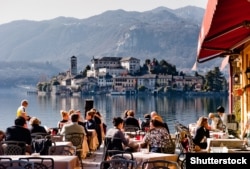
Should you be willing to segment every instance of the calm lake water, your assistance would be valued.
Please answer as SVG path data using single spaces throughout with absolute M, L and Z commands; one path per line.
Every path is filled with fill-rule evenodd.
M 174 132 L 174 122 L 178 121 L 187 125 L 190 123 L 196 122 L 200 116 L 207 116 L 209 112 L 214 112 L 219 105 L 223 105 L 227 112 L 228 104 L 228 97 L 179 97 L 153 96 L 149 95 L 141 96 L 102 96 L 100 95 L 92 96 L 74 97 L 46 96 L 28 95 L 24 89 L 15 88 L 13 89 L 0 89 L 0 105 L 1 109 L 0 118 L 0 129 L 4 131 L 6 127 L 13 125 L 16 114 L 16 111 L 19 106 L 22 99 L 26 99 L 30 102 L 27 111 L 30 116 L 35 116 L 39 118 L 44 126 L 55 127 L 60 118 L 60 110 L 79 109 L 84 113 L 85 109 L 85 99 L 94 99 L 94 107 L 101 112 L 104 121 L 108 127 L 112 127 L 112 118 L 116 116 L 123 116 L 124 109 L 135 109 L 136 117 L 143 119 L 144 114 L 156 110 L 168 124 L 171 132 Z

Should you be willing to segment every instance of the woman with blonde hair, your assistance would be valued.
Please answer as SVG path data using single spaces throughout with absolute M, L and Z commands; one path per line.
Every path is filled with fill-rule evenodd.
M 57 126 L 59 130 L 62 129 L 63 125 L 69 122 L 69 113 L 67 111 L 63 110 L 60 111 L 61 117 L 62 119 L 58 122 Z
M 29 122 L 31 126 L 30 131 L 32 133 L 47 133 L 46 129 L 42 126 L 39 125 L 41 125 L 41 121 L 36 117 L 32 117 Z
M 209 132 L 210 127 L 208 123 L 208 119 L 209 118 L 201 116 L 203 117 L 200 117 L 198 121 L 197 120 L 197 125 L 196 132 L 193 139 L 194 144 L 198 146 L 202 149 L 206 149 L 207 147 L 206 137 L 207 138 L 209 138 L 210 133 Z

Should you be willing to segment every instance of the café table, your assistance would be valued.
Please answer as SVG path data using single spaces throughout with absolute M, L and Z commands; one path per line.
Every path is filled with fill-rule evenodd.
M 223 138 L 225 133 L 224 133 L 221 131 L 210 131 L 210 138 L 214 138 L 219 139 Z
M 96 150 L 99 144 L 99 143 L 96 130 L 89 129 L 87 130 L 88 132 L 88 144 L 89 150 L 94 151 Z
M 84 137 L 84 139 L 82 145 L 82 157 L 83 159 L 86 158 L 86 157 L 89 152 L 89 146 L 87 141 L 87 137 Z M 73 144 L 69 141 L 59 141 L 55 142 L 56 147 L 58 145 L 66 145 L 73 146 Z
M 57 146 L 61 146 L 64 145 L 73 146 L 72 142 L 68 141 L 58 141 L 60 142 L 55 142 L 56 147 Z
M 142 165 L 142 163 L 146 161 L 161 160 L 167 160 L 177 162 L 178 156 L 177 154 L 172 154 L 156 153 L 150 152 L 146 153 L 142 152 L 134 152 L 136 153 L 132 153 L 135 160 L 137 164 L 137 169 L 141 169 Z M 148 165 L 147 167 L 146 165 L 146 169 L 150 169 L 153 167 Z M 175 166 L 171 166 L 168 168 L 175 169 Z
M 208 152 L 211 148 L 212 147 L 227 147 L 229 149 L 240 149 L 242 146 L 244 142 L 244 141 L 237 138 L 232 139 L 228 138 L 220 139 L 211 138 L 207 138 L 207 148 Z
M 75 169 L 78 165 L 78 157 L 76 156 L 58 156 L 52 155 L 54 156 L 43 155 L 39 155 L 41 156 L 35 156 L 37 157 L 52 158 L 54 161 L 54 168 L 57 169 Z M 18 160 L 20 158 L 24 158 L 31 157 L 33 156 L 23 155 L 8 155 L 6 156 L 6 155 L 2 157 L 8 157 L 12 159 L 13 160 Z

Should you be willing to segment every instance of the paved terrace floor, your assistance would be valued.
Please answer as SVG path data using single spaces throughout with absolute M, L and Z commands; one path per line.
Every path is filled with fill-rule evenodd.
M 99 150 L 96 151 L 92 153 L 90 157 L 86 157 L 86 158 L 82 160 L 83 164 L 83 168 L 86 169 L 99 169 L 101 161 L 102 161 L 103 151 L 103 145 L 102 145 Z

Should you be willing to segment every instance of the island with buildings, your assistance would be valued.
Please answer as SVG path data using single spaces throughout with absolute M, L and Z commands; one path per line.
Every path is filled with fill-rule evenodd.
M 140 64 L 140 60 L 133 57 L 103 57 L 97 58 L 93 57 L 91 61 L 91 65 L 86 67 L 84 71 L 78 73 L 77 66 L 77 57 L 73 55 L 70 59 L 70 69 L 66 72 L 60 73 L 52 78 L 48 81 L 42 81 L 37 83 L 37 91 L 38 95 L 50 95 L 73 96 L 78 96 L 90 94 L 99 94 L 122 95 L 132 95 L 145 93 L 150 94 L 167 94 L 179 92 L 179 93 L 192 94 L 199 94 L 210 91 L 214 91 L 215 89 L 210 90 L 206 85 L 209 85 L 205 78 L 196 72 L 193 76 L 184 74 L 183 72 L 178 72 L 174 66 L 163 60 L 159 62 L 155 59 L 151 60 L 147 59 L 142 67 Z M 222 83 L 225 78 L 221 77 L 220 82 L 221 85 L 218 91 L 226 91 L 226 81 Z

